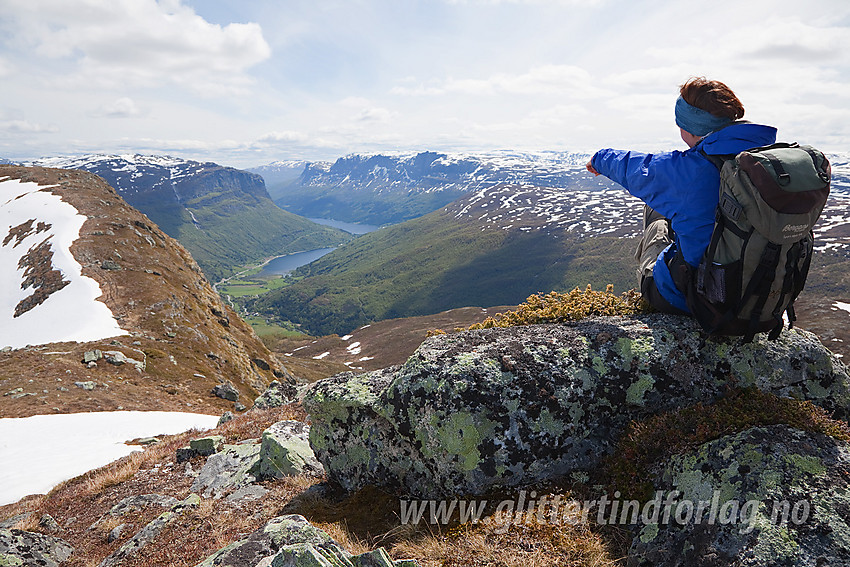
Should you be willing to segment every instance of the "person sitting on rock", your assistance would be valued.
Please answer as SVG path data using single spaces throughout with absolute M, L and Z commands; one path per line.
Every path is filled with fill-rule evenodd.
M 690 79 L 680 87 L 680 95 L 675 104 L 675 122 L 679 127 L 682 140 L 689 146 L 688 150 L 649 154 L 625 150 L 603 149 L 596 152 L 585 168 L 595 175 L 603 175 L 616 182 L 644 202 L 644 233 L 635 255 L 638 265 L 638 277 L 641 293 L 656 309 L 664 313 L 689 314 L 685 298 L 674 282 L 668 267 L 679 249 L 689 265 L 697 266 L 710 242 L 719 198 L 720 173 L 707 155 L 731 155 L 756 147 L 772 144 L 776 139 L 776 128 L 743 121 L 744 107 L 733 91 L 722 82 L 699 77 Z

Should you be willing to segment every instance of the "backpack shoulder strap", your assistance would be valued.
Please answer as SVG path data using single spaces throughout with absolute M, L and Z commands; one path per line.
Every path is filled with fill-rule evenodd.
M 712 163 L 720 171 L 725 163 L 730 160 L 735 158 L 737 154 L 722 154 L 715 155 L 706 153 L 704 149 L 700 148 L 699 153 L 704 157 Z

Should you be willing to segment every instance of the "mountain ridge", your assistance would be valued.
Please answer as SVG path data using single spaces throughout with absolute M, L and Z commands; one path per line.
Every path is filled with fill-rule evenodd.
M 3 394 L 2 417 L 18 417 L 48 412 L 98 411 L 120 409 L 159 409 L 205 411 L 216 415 L 234 407 L 234 403 L 211 394 L 214 387 L 230 384 L 245 402 L 253 399 L 274 379 L 289 380 L 288 374 L 245 322 L 218 297 L 190 253 L 146 216 L 129 206 L 103 179 L 85 171 L 0 165 L 3 195 L 0 212 L 4 221 L 9 204 L 23 203 L 21 190 L 30 196 L 45 192 L 58 196 L 82 216 L 82 222 L 68 250 L 81 268 L 81 274 L 97 282 L 100 290 L 95 302 L 107 309 L 122 330 L 80 340 L 53 337 L 25 339 L 30 345 L 0 350 L 0 390 Z M 47 224 L 59 225 L 57 219 L 41 219 L 42 206 L 27 210 L 28 222 L 0 227 L 0 250 L 8 251 L 21 242 L 21 249 L 13 256 L 3 255 L 7 263 L 16 262 L 27 245 L 34 251 L 49 233 L 39 232 Z M 6 277 L 17 278 L 22 290 L 40 285 L 47 274 L 58 270 L 64 280 L 73 279 L 67 268 L 49 256 L 32 257 L 35 270 L 27 276 L 14 265 L 2 265 Z M 15 318 L 14 303 L 4 305 L 0 321 L 24 320 L 51 306 L 72 290 L 73 284 L 52 290 L 44 302 Z M 65 253 L 54 241 L 52 250 L 56 256 Z M 44 337 L 51 325 L 41 323 Z M 71 317 L 72 324 L 82 323 L 79 317 Z M 20 186 L 15 179 L 32 185 Z M 13 328 L 3 323 L 4 332 Z
M 211 280 L 218 280 L 233 273 L 235 268 L 277 255 L 337 245 L 351 238 L 348 234 L 333 228 L 320 225 L 280 209 L 271 201 L 261 176 L 210 162 L 200 162 L 165 156 L 94 154 L 65 158 L 43 158 L 29 164 L 37 166 L 86 170 L 101 176 L 131 205 L 146 214 L 168 234 L 185 245 Z

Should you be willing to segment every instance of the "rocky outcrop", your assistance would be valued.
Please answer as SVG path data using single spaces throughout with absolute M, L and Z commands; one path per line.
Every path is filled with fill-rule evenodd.
M 206 456 L 206 460 L 193 482 L 191 490 L 200 493 L 206 498 L 252 498 L 266 489 L 253 484 L 260 480 L 275 479 L 303 474 L 321 475 L 323 471 L 309 444 L 309 425 L 294 420 L 285 420 L 276 423 L 264 431 L 261 440 L 251 440 L 238 444 L 224 444 L 224 437 L 219 435 L 195 439 L 190 442 L 190 446 L 178 449 L 176 457 L 178 462 L 185 462 L 196 456 Z
M 630 318 L 602 318 L 565 325 L 547 325 L 465 332 L 428 338 L 402 367 L 359 375 L 347 373 L 319 382 L 305 394 L 304 405 L 312 419 L 310 442 L 331 479 L 351 491 L 370 484 L 399 487 L 409 494 L 427 497 L 483 493 L 495 487 L 524 485 L 594 468 L 629 423 L 662 412 L 719 399 L 730 386 L 753 387 L 782 396 L 810 400 L 842 419 L 850 415 L 850 380 L 846 367 L 811 334 L 798 329 L 784 332 L 776 342 L 761 336 L 748 345 L 736 338 L 707 339 L 692 320 L 663 314 Z
M 278 567 L 316 566 L 321 567 L 417 567 L 417 563 L 409 560 L 392 561 L 382 548 L 368 553 L 353 555 L 345 550 L 325 532 L 311 525 L 304 517 L 297 515 L 288 515 L 275 518 L 245 539 L 234 543 L 220 550 L 195 567 L 236 567 L 260 565 Z
M 703 567 L 797 565 L 850 565 L 850 444 L 824 435 L 808 433 L 782 425 L 751 429 L 704 444 L 694 451 L 675 456 L 661 471 L 657 488 L 658 511 L 648 514 L 638 535 L 634 540 L 629 555 L 628 567 L 683 567 L 697 565 Z M 668 508 L 667 497 L 674 495 Z
M 45 567 L 57 567 L 62 563 L 69 559 L 73 552 L 73 547 L 65 541 L 58 538 L 42 534 L 29 532 L 16 529 L 0 529 L 0 565 L 7 566 L 22 566 L 37 565 Z

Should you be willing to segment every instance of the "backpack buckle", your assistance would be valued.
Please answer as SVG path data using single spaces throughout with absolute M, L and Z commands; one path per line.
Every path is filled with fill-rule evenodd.
M 761 256 L 759 263 L 762 267 L 772 268 L 777 265 L 782 247 L 772 243 L 768 243 L 765 247 Z
M 727 193 L 723 193 L 720 203 L 720 208 L 727 217 L 734 221 L 738 220 L 743 211 L 743 208 L 732 196 Z

